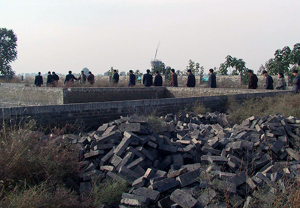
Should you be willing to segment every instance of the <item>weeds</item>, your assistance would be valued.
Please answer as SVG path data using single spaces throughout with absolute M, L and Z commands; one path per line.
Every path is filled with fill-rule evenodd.
M 153 114 L 152 114 L 148 116 L 148 122 L 152 127 L 154 132 L 159 133 L 161 133 L 167 130 L 167 126 L 165 122 L 164 121 Z
M 232 99 L 229 99 L 227 107 L 227 112 L 229 115 L 229 119 L 232 124 L 241 123 L 245 119 L 249 117 L 254 115 L 262 117 L 269 115 L 281 114 L 285 116 L 289 116 L 291 115 L 296 117 L 300 117 L 300 94 L 287 94 L 282 96 L 283 95 L 272 97 L 259 98 L 255 98 L 245 101 L 240 104 Z
M 0 207 L 6 207 L 11 208 L 16 207 L 20 208 L 43 207 L 47 207 L 52 208 L 61 207 L 70 208 L 83 207 L 78 201 L 75 193 L 68 190 L 62 187 L 58 187 L 53 190 L 47 186 L 49 185 L 43 184 L 33 187 L 29 187 L 28 188 L 26 184 L 21 186 L 17 186 L 10 192 L 5 196 L 3 200 L 0 201 Z
M 106 205 L 113 205 L 114 203 L 118 203 L 120 202 L 122 193 L 128 191 L 128 184 L 125 182 L 120 182 L 113 180 L 108 179 L 103 183 L 98 182 L 100 181 L 95 181 L 93 185 L 92 194 L 92 200 L 94 204 L 92 204 L 96 207 L 98 207 L 105 204 Z
M 53 187 L 59 184 L 63 184 L 63 181 L 68 177 L 76 176 L 78 169 L 78 157 L 77 159 L 78 150 L 67 141 L 59 137 L 54 139 L 45 136 L 42 132 L 37 131 L 33 131 L 34 127 L 34 122 L 29 122 L 29 124 L 25 124 L 21 127 L 3 127 L 0 132 L 0 180 L 1 182 L 0 187 L 2 190 L 0 199 L 3 197 L 11 202 L 10 197 L 16 195 L 23 197 L 31 192 L 46 191 L 43 186 L 39 187 L 35 187 L 45 183 L 48 187 Z M 21 189 L 22 193 L 17 194 Z M 54 140 L 59 141 L 60 142 L 54 142 Z M 33 187 L 28 189 L 28 187 Z

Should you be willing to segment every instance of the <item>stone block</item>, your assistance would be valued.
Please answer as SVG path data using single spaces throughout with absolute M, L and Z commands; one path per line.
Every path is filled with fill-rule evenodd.
M 122 160 L 118 165 L 116 168 L 117 171 L 119 171 L 121 167 L 125 166 L 130 163 L 133 159 L 134 158 L 134 154 L 131 152 L 127 152 L 123 159 Z
M 137 206 L 142 208 L 146 208 L 147 206 L 147 205 L 140 201 L 136 199 L 132 199 L 124 198 L 126 199 L 121 199 L 121 204 L 125 204 L 131 206 Z
M 119 130 L 122 132 L 128 131 L 130 132 L 143 134 L 147 134 L 152 133 L 152 129 L 149 125 L 145 123 L 146 124 L 140 123 L 123 123 L 119 126 Z
M 102 159 L 101 157 L 100 166 L 108 164 L 108 162 L 110 159 L 114 154 L 113 153 L 114 149 L 112 149 L 106 154 L 105 155 Z
M 177 151 L 177 147 L 172 145 L 168 145 L 163 144 L 159 145 L 158 149 L 164 152 L 169 153 L 176 153 Z
M 170 169 L 168 174 L 167 177 L 169 178 L 173 178 L 183 174 L 189 171 L 187 171 L 187 168 L 186 168 L 182 168 L 178 170 L 172 170 Z
M 136 150 L 140 151 L 140 152 L 146 156 L 146 157 L 152 161 L 156 158 L 147 150 L 143 147 L 136 147 Z
M 139 178 L 134 181 L 133 180 L 132 187 L 136 188 L 143 187 L 145 185 L 146 181 L 147 180 L 143 177 L 141 177 Z
M 291 157 L 297 161 L 299 161 L 300 159 L 299 153 L 296 151 L 290 148 L 286 148 L 286 151 L 290 157 Z
M 216 191 L 210 188 L 206 188 L 203 192 L 198 198 L 197 200 L 203 205 L 205 206 L 209 204 L 217 195 L 217 193 L 215 192 Z
M 114 166 L 117 167 L 120 163 L 122 160 L 122 158 L 114 154 L 111 159 L 110 163 Z
M 131 139 L 126 137 L 124 137 L 118 146 L 115 148 L 114 153 L 115 154 L 118 156 L 121 156 L 124 151 L 130 143 L 131 141 Z
M 139 175 L 133 171 L 129 169 L 124 166 L 122 166 L 121 168 L 120 166 L 119 172 L 122 176 L 128 180 L 133 182 L 134 181 L 140 177 L 140 175 Z
M 232 183 L 224 181 L 222 181 L 218 179 L 214 179 L 212 182 L 212 187 L 217 190 L 230 193 L 236 193 L 236 185 Z
M 144 174 L 143 177 L 148 180 L 150 180 L 155 174 L 155 170 L 151 169 L 153 168 L 148 168 Z
M 168 178 L 164 179 L 154 183 L 151 185 L 150 186 L 151 189 L 159 191 L 161 193 L 173 188 L 174 188 L 180 185 L 179 181 L 176 180 L 172 178 Z
M 147 205 L 150 203 L 150 200 L 147 198 L 141 195 L 132 194 L 124 193 L 123 193 L 121 197 L 123 198 L 121 199 L 134 199 Z M 130 204 L 129 204 L 127 205 L 132 205 Z
M 106 144 L 97 144 L 97 142 L 93 148 L 95 150 L 101 150 L 112 149 L 114 146 L 115 145 L 110 143 Z
M 97 132 L 99 132 L 101 135 L 104 131 L 105 133 L 105 131 L 108 127 L 108 123 L 103 124 L 102 126 L 98 127 Z
M 170 199 L 173 201 L 183 208 L 192 208 L 196 206 L 197 202 L 198 201 L 189 194 L 179 189 L 177 189 L 171 194 Z
M 109 132 L 111 133 L 101 136 L 100 136 L 96 134 L 94 136 L 97 142 L 100 143 L 104 143 L 109 142 L 114 139 L 120 140 L 122 136 L 120 132 L 116 131 L 112 132 Z
M 114 166 L 104 165 L 106 166 L 102 166 L 101 165 L 100 170 L 105 171 L 113 171 L 114 170 Z
M 194 170 L 181 175 L 176 178 L 177 181 L 179 181 L 181 187 L 184 187 L 191 184 L 195 182 L 199 179 L 201 171 L 200 168 L 195 170 Z
M 173 205 L 174 203 L 170 198 L 170 196 L 168 196 L 158 201 L 158 207 L 161 208 L 167 208 L 171 207 L 172 203 Z
M 148 141 L 147 144 L 149 146 L 155 149 L 156 149 L 158 145 L 155 143 L 151 141 Z
M 115 180 L 122 183 L 126 183 L 126 180 L 120 176 L 110 171 L 107 173 L 107 176 L 114 180 Z
M 127 168 L 132 169 L 136 168 L 138 165 L 143 166 L 142 164 L 144 164 L 144 159 L 143 158 L 139 158 L 133 161 L 127 165 L 126 166 Z
M 146 156 L 139 151 L 134 148 L 130 146 L 129 147 L 128 146 L 126 150 L 130 152 L 134 153 L 134 155 L 136 155 L 138 157 L 145 159 Z
M 205 155 L 201 156 L 201 161 L 207 163 L 211 163 L 220 164 L 222 165 L 227 163 L 228 161 L 228 159 L 226 157 L 222 156 L 214 156 L 208 155 Z
M 133 169 L 133 171 L 140 175 L 144 175 L 145 174 L 145 170 L 140 166 L 138 165 L 137 167 Z
M 150 202 L 155 203 L 157 202 L 160 196 L 160 195 L 159 191 L 153 190 L 149 188 L 144 187 L 140 187 L 133 191 L 133 195 L 134 194 L 146 197 L 146 198 L 150 199 Z
M 103 150 L 97 150 L 95 151 L 91 150 L 91 151 L 85 154 L 84 155 L 85 159 L 86 159 L 100 155 L 105 154 L 105 151 Z

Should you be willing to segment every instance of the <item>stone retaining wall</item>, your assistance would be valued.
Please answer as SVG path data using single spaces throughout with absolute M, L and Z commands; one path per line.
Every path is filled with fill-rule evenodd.
M 213 110 L 225 111 L 226 102 L 230 96 L 237 100 L 242 100 L 256 97 L 275 96 L 275 95 L 288 93 L 290 91 L 271 91 L 267 92 L 246 93 L 233 95 L 209 96 L 198 97 L 178 98 L 156 99 L 122 101 L 108 102 L 86 103 L 59 105 L 36 106 L 4 108 L 0 109 L 0 120 L 13 124 L 30 119 L 34 119 L 42 125 L 49 126 L 63 126 L 68 123 L 77 124 L 84 128 L 94 128 L 98 127 L 103 123 L 108 122 L 123 116 L 138 114 L 148 115 L 154 112 L 159 113 L 167 113 L 176 112 L 181 109 L 201 103 Z

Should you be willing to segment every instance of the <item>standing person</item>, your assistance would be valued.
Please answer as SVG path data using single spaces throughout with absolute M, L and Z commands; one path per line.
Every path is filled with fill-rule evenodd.
M 48 71 L 47 79 L 46 86 L 51 86 L 53 81 L 52 76 L 50 71 Z
M 131 87 L 135 86 L 136 81 L 136 77 L 134 73 L 133 75 L 133 71 L 131 69 L 129 72 L 129 81 L 128 86 Z
M 84 73 L 84 71 L 81 71 L 81 73 L 78 79 L 80 82 L 80 84 L 85 84 L 87 77 Z
M 70 70 L 68 75 L 66 75 L 65 79 L 64 84 L 73 84 L 74 82 L 74 80 L 79 80 L 72 74 L 72 70 L 71 72 Z
M 195 87 L 196 82 L 195 77 L 192 73 L 190 69 L 186 72 L 188 72 L 188 77 L 186 86 L 189 87 Z
M 213 69 L 209 69 L 210 77 L 209 75 L 208 87 L 211 88 L 217 88 L 216 80 L 216 76 L 213 72 L 215 71 Z
M 300 75 L 298 74 L 298 70 L 294 69 L 296 70 L 293 70 L 293 74 L 295 77 L 293 81 L 293 90 L 295 93 L 299 93 L 300 85 Z
M 278 80 L 276 89 L 279 90 L 286 90 L 286 84 L 285 79 L 283 73 L 279 73 L 278 76 L 279 79 Z
M 87 78 L 87 80 L 92 86 L 94 84 L 95 80 L 94 76 L 90 70 L 89 73 L 87 74 L 89 74 Z
M 252 70 L 248 70 L 247 72 L 249 76 L 248 89 L 257 89 L 258 85 L 257 86 L 258 80 L 258 79 L 256 75 L 254 74 Z
M 274 89 L 273 84 L 273 78 L 269 75 L 268 74 L 266 70 L 265 71 L 264 69 L 263 74 L 266 78 L 265 90 L 266 89 Z
M 156 86 L 162 86 L 163 80 L 162 82 L 162 77 L 159 73 L 159 71 L 156 71 L 155 74 L 154 82 L 153 85 Z
M 35 80 L 34 84 L 38 87 L 42 87 L 40 86 L 43 85 L 43 77 L 41 75 L 41 71 L 40 73 L 39 71 L 37 76 L 35 76 Z
M 119 81 L 119 73 L 118 75 L 117 70 L 113 70 L 114 73 L 112 79 L 114 84 L 117 84 Z
M 143 75 L 143 84 L 145 87 L 149 87 L 152 86 L 153 82 L 153 78 L 151 74 L 150 75 L 150 71 L 148 68 L 146 71 L 146 74 Z
M 178 85 L 177 74 L 176 74 L 174 69 L 171 69 L 171 83 L 170 83 L 172 87 L 178 87 Z
M 53 82 L 52 82 L 54 87 L 56 87 L 58 85 L 59 77 L 53 70 L 52 75 Z

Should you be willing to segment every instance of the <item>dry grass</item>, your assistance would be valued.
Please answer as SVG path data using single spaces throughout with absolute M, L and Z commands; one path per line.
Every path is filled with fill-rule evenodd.
M 103 183 L 98 182 L 100 181 L 95 181 L 93 185 L 92 194 L 92 199 L 94 207 L 99 207 L 102 205 L 118 205 L 121 199 L 121 197 L 122 193 L 128 191 L 129 187 L 127 183 L 125 182 L 119 182 L 114 180 L 108 179 Z
M 241 123 L 245 119 L 249 117 L 254 115 L 262 117 L 269 115 L 281 114 L 285 116 L 294 116 L 300 118 L 300 94 L 288 94 L 281 96 L 283 95 L 272 97 L 258 98 L 247 100 L 240 104 L 232 99 L 229 100 L 227 107 L 227 112 L 229 115 L 229 119 L 232 124 Z
M 3 200 L 0 201 L 0 206 L 3 207 L 12 208 L 16 207 L 21 208 L 44 207 L 55 208 L 59 207 L 63 208 L 68 208 L 85 207 L 79 203 L 78 198 L 75 193 L 68 190 L 62 187 L 58 187 L 54 189 L 49 188 L 46 184 L 42 184 L 37 186 L 26 188 L 15 187 L 13 191 L 6 195 Z M 88 207 L 90 206 L 85 206 Z
M 39 131 L 34 131 L 35 123 L 30 122 L 21 126 L 7 127 L 3 126 L 0 133 L 0 205 L 6 204 L 0 207 L 48 207 L 41 205 L 49 202 L 55 197 L 69 197 L 69 191 L 59 187 L 63 184 L 65 179 L 69 177 L 73 178 L 78 176 L 78 151 L 76 147 L 69 142 L 54 134 L 52 138 Z M 29 203 L 34 203 L 41 204 L 40 206 L 35 206 Z M 60 207 L 58 206 L 51 206 L 54 207 Z M 62 207 L 68 207 L 66 206 L 59 206 Z M 31 200 L 31 202 L 25 202 Z

